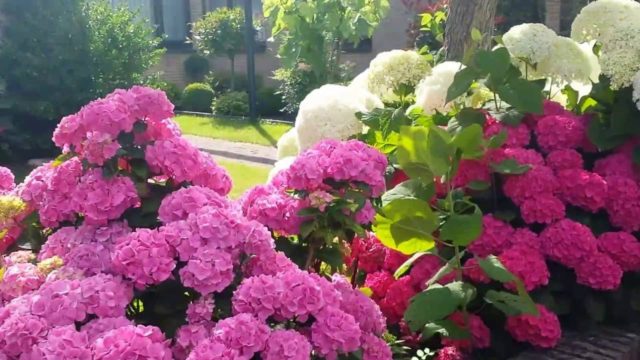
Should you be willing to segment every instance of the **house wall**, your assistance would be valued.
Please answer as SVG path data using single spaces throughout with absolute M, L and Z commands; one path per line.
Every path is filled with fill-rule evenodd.
M 389 13 L 381 23 L 372 38 L 372 51 L 365 53 L 347 53 L 342 56 L 343 61 L 348 61 L 355 64 L 354 72 L 358 73 L 367 68 L 370 61 L 377 53 L 393 49 L 401 49 L 406 47 L 406 36 L 405 31 L 411 19 L 401 2 L 391 0 Z M 167 81 L 172 82 L 180 86 L 184 86 L 188 83 L 183 64 L 185 60 L 191 53 L 183 51 L 180 52 L 169 50 L 163 57 L 160 63 L 152 70 L 163 72 L 163 76 Z M 272 86 L 277 82 L 271 78 L 273 71 L 279 67 L 279 61 L 276 55 L 278 45 L 268 41 L 266 51 L 262 53 L 256 53 L 255 60 L 256 74 L 263 78 L 265 84 Z M 210 57 L 211 68 L 215 71 L 226 72 L 230 70 L 229 60 L 224 57 Z M 203 14 L 203 2 L 199 0 L 190 0 L 191 10 L 191 22 L 199 19 Z M 246 73 L 246 56 L 241 54 L 236 57 L 236 72 L 241 73 Z

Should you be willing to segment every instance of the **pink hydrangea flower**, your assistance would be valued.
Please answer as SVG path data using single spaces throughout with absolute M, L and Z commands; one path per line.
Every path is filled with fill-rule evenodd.
M 590 211 L 595 212 L 604 206 L 607 198 L 607 182 L 597 174 L 580 169 L 569 169 L 557 172 L 557 178 L 559 183 L 558 192 L 558 196 L 564 201 L 572 205 L 580 207 Z
M 81 283 L 77 280 L 57 280 L 46 282 L 37 292 L 31 300 L 31 313 L 46 320 L 49 325 L 58 326 L 63 326 L 73 324 L 78 321 L 85 320 L 88 310 L 82 295 Z
M 386 294 L 388 289 L 395 281 L 393 274 L 384 270 L 374 272 L 366 275 L 364 286 L 372 290 L 374 300 L 383 298 Z
M 354 317 L 334 307 L 327 307 L 317 314 L 316 320 L 311 327 L 311 341 L 315 349 L 319 354 L 328 358 L 334 358 L 339 354 L 345 354 L 357 350 L 360 346 L 361 331 Z
M 608 212 L 611 224 L 626 231 L 635 231 L 640 230 L 640 188 L 634 180 L 618 176 L 610 176 L 606 178 L 608 191 L 605 208 Z
M 391 325 L 397 323 L 402 319 L 410 300 L 417 292 L 413 285 L 413 280 L 410 275 L 400 278 L 388 288 L 386 296 L 379 302 L 380 309 Z
M 251 258 L 247 263 L 244 269 L 244 271 L 247 276 L 267 275 L 273 275 L 299 269 L 284 253 L 272 251 L 257 255 Z
M 199 164 L 200 172 L 195 172 L 191 181 L 194 185 L 209 188 L 224 196 L 230 192 L 233 184 L 230 176 L 226 170 L 217 164 L 211 155 L 201 152 L 200 157 L 200 166 Z
M 516 175 L 508 176 L 505 181 L 503 186 L 503 190 L 506 196 L 510 198 L 515 204 L 519 205 L 528 199 L 534 199 L 540 195 L 545 194 L 552 194 L 557 190 L 558 182 L 556 177 L 551 169 L 545 166 L 536 166 L 525 173 L 520 175 Z
M 99 243 L 87 243 L 78 245 L 69 252 L 62 256 L 65 265 L 82 271 L 87 275 L 93 275 L 104 272 L 111 272 L 112 264 L 110 256 L 111 249 Z
M 234 314 L 248 313 L 253 315 L 263 321 L 279 312 L 284 305 L 282 302 L 284 297 L 285 288 L 282 280 L 274 276 L 266 275 L 259 275 L 244 279 L 233 294 L 233 310 Z
M 91 359 L 90 343 L 86 333 L 78 332 L 74 326 L 70 325 L 68 326 L 53 328 L 49 332 L 46 340 L 38 344 L 30 354 L 30 359 Z
M 274 330 L 269 337 L 264 350 L 261 354 L 261 358 L 264 360 L 307 360 L 311 358 L 311 353 L 312 347 L 306 337 L 293 330 L 282 330 Z
M 544 258 L 539 251 L 527 246 L 521 245 L 510 248 L 499 255 L 499 259 L 510 272 L 523 281 L 525 287 L 527 291 L 531 291 L 535 289 L 548 284 L 550 274 Z M 514 284 L 507 284 L 510 289 L 515 289 Z
M 369 199 L 366 199 L 363 207 L 355 213 L 354 219 L 358 224 L 365 225 L 369 224 L 375 219 L 376 211 Z
M 186 360 L 209 360 L 213 359 L 220 360 L 245 360 L 247 357 L 241 355 L 239 351 L 228 347 L 219 342 L 208 340 L 204 340 L 198 344 L 188 356 Z
M 578 117 L 574 115 L 550 115 L 542 118 L 538 121 L 535 128 L 535 132 L 538 145 L 546 152 L 563 149 L 574 149 L 579 147 L 582 143 L 586 130 L 583 121 Z
M 6 269 L 0 283 L 0 298 L 6 302 L 31 291 L 38 289 L 44 282 L 45 278 L 36 265 L 29 263 L 18 263 L 10 266 Z
M 438 256 L 430 254 L 426 254 L 419 258 L 413 265 L 410 271 L 410 275 L 413 281 L 413 285 L 417 288 L 421 289 L 425 289 L 427 281 L 431 279 L 444 265 L 443 261 Z M 448 275 L 439 281 L 439 283 L 445 283 L 451 281 L 451 275 Z
M 457 348 L 452 346 L 447 346 L 449 347 L 444 347 L 440 349 L 437 356 L 434 360 L 464 360 L 468 357 L 466 357 L 464 352 Z
M 282 279 L 283 288 L 288 290 L 284 292 L 279 313 L 283 317 L 289 319 L 296 317 L 301 320 L 307 319 L 309 315 L 315 315 L 327 305 L 331 303 L 331 299 L 327 298 L 322 284 L 319 280 L 325 281 L 320 278 L 315 278 L 309 273 L 298 271 L 291 272 L 282 273 L 278 276 Z
M 119 238 L 112 255 L 114 270 L 120 274 L 132 280 L 137 287 L 142 288 L 146 285 L 157 284 L 169 278 L 176 265 L 174 258 L 175 252 L 172 247 L 168 244 L 164 236 L 158 230 L 139 229 L 134 232 Z
M 174 343 L 172 350 L 175 360 L 185 360 L 190 352 L 200 343 L 206 340 L 210 335 L 211 330 L 210 328 L 211 324 L 200 323 L 198 324 L 191 324 L 182 326 L 176 331 Z
M 172 354 L 167 341 L 162 333 L 158 328 L 150 326 L 125 326 L 106 332 L 92 344 L 93 359 L 98 360 L 117 360 L 133 358 L 141 360 L 172 360 Z
M 471 335 L 470 339 L 457 340 L 445 337 L 441 340 L 444 346 L 454 346 L 462 349 L 483 348 L 489 348 L 491 341 L 491 334 L 489 328 L 487 327 L 479 316 L 472 314 L 467 314 L 465 320 L 465 316 L 462 312 L 458 311 L 450 315 L 449 320 L 461 328 L 467 328 Z
M 549 153 L 546 157 L 546 164 L 553 170 L 557 172 L 562 170 L 577 169 L 583 169 L 583 160 L 581 155 L 576 151 L 572 149 L 562 149 L 560 150 L 555 150 Z
M 531 149 L 517 148 L 508 148 L 504 149 L 503 148 L 490 150 L 487 154 L 487 159 L 492 163 L 499 163 L 505 160 L 510 159 L 514 160 L 518 163 L 522 165 L 529 165 L 533 167 L 540 166 L 544 166 L 544 160 L 541 154 L 536 151 Z
M 605 178 L 614 177 L 620 177 L 630 179 L 634 179 L 636 176 L 634 169 L 633 161 L 630 153 L 624 152 L 619 152 L 607 156 L 596 161 L 594 165 L 593 171 L 601 176 Z
M 228 348 L 239 352 L 241 357 L 247 359 L 251 358 L 254 354 L 264 349 L 269 336 L 269 327 L 249 314 L 241 314 L 225 319 L 218 322 L 212 332 L 212 341 L 223 344 Z
M 490 120 L 486 122 L 484 132 L 485 138 L 489 138 L 500 133 L 501 131 L 505 130 L 507 135 L 506 142 L 505 140 L 504 147 L 513 148 L 524 147 L 530 144 L 530 131 L 526 124 L 522 123 L 516 126 L 505 125 L 490 117 Z
M 478 263 L 477 259 L 475 257 L 469 259 L 465 261 L 463 268 L 463 272 L 464 276 L 473 282 L 479 284 L 487 284 L 491 282 L 491 279 L 487 276 Z
M 363 334 L 361 341 L 362 342 L 363 356 L 362 360 L 392 360 L 392 353 L 390 348 L 388 344 L 383 340 L 375 336 L 368 334 Z
M 346 262 L 348 266 L 354 266 L 356 260 L 358 269 L 368 273 L 374 272 L 379 270 L 383 267 L 386 254 L 386 248 L 372 232 L 367 232 L 365 237 L 355 236 L 351 245 L 351 253 Z
M 133 86 L 127 93 L 132 99 L 129 100 L 131 114 L 137 119 L 145 119 L 151 123 L 163 120 L 163 119 L 172 118 L 174 115 L 173 111 L 174 107 L 167 97 L 164 91 L 142 86 Z
M 199 237 L 203 244 L 195 247 L 195 249 L 202 247 L 213 249 L 220 249 L 229 252 L 243 249 L 246 240 L 243 225 L 246 220 L 234 208 L 220 208 L 213 206 L 206 206 L 189 215 L 187 222 L 194 237 Z
M 286 235 L 297 234 L 304 219 L 298 216 L 298 212 L 306 207 L 306 203 L 289 195 L 282 190 L 269 185 L 260 185 L 253 188 L 246 193 L 241 200 L 241 203 L 244 215 L 249 219 L 258 221 L 274 231 L 280 232 Z
M 168 176 L 177 183 L 187 182 L 191 180 L 195 174 L 201 171 L 201 155 L 200 151 L 185 139 L 180 137 L 176 137 L 158 141 L 146 147 L 145 158 L 151 170 L 154 174 Z
M 346 278 L 338 274 L 334 274 L 332 283 L 340 294 L 341 299 L 339 304 L 340 309 L 353 316 L 358 323 L 363 333 L 369 333 L 381 336 L 386 327 L 386 320 L 382 314 L 378 306 L 366 296 L 359 289 L 354 289 Z
M 515 246 L 522 245 L 540 251 L 541 249 L 541 245 L 540 240 L 537 234 L 527 228 L 516 228 L 510 240 L 510 245 Z
M 520 206 L 521 216 L 525 223 L 530 224 L 537 223 L 550 224 L 565 217 L 565 205 L 560 199 L 550 194 L 540 194 L 538 197 L 526 199 Z
M 394 249 L 386 248 L 386 253 L 383 266 L 384 269 L 389 271 L 394 272 L 410 257 Z
M 168 139 L 181 136 L 182 134 L 178 124 L 173 120 L 169 118 L 158 121 L 148 122 L 146 123 L 147 127 L 143 133 L 135 133 L 134 143 L 140 145 L 146 144 L 151 142 Z
M 0 324 L 0 353 L 4 354 L 11 359 L 16 359 L 22 354 L 26 353 L 32 349 L 32 347 L 45 338 L 49 329 L 49 325 L 43 318 L 28 314 L 17 315 L 11 316 Z
M 474 182 L 482 182 L 489 183 L 491 182 L 490 169 L 487 163 L 481 160 L 467 159 L 460 160 L 458 171 L 453 180 L 454 187 L 465 187 Z
M 542 305 L 537 305 L 539 316 L 526 314 L 507 317 L 506 327 L 507 331 L 518 341 L 523 342 L 527 342 L 539 348 L 552 348 L 557 344 L 561 337 L 561 327 L 558 317 L 552 312 Z
M 9 267 L 16 264 L 29 263 L 33 262 L 37 258 L 33 252 L 26 250 L 20 250 L 9 253 L 0 259 L 0 265 L 1 267 L 3 262 L 5 267 Z
M 134 183 L 129 177 L 119 176 L 115 176 L 109 179 L 104 179 L 100 169 L 93 169 L 88 171 L 81 179 L 76 189 L 73 194 L 73 200 L 78 206 L 78 212 L 84 214 L 86 223 L 89 224 L 104 225 L 110 220 L 118 219 L 126 210 L 132 207 L 138 206 L 140 201 Z
M 207 296 L 203 296 L 197 300 L 190 303 L 187 308 L 186 313 L 186 319 L 189 324 L 194 324 L 211 321 L 212 319 L 214 307 L 214 302 L 213 298 Z
M 229 201 L 216 192 L 208 188 L 197 186 L 190 186 L 192 187 L 182 188 L 170 194 L 163 199 L 158 212 L 160 220 L 165 224 L 171 222 L 181 220 L 186 220 L 189 214 L 192 213 L 205 206 L 215 206 L 225 208 L 229 206 Z
M 14 189 L 15 185 L 15 179 L 13 174 L 10 169 L 0 166 L 0 193 L 5 192 L 7 192 Z
M 112 330 L 134 325 L 130 320 L 124 317 L 115 317 L 113 318 L 97 318 L 89 322 L 82 326 L 81 332 L 86 334 L 90 342 L 93 343 L 97 339 L 101 337 L 106 333 Z
M 618 288 L 622 279 L 623 271 L 607 254 L 596 252 L 586 258 L 581 262 L 575 266 L 575 270 L 577 279 L 577 283 L 582 284 L 597 290 L 614 290 Z
M 640 270 L 640 242 L 631 234 L 627 232 L 608 232 L 601 234 L 598 238 L 598 249 L 607 255 L 621 267 L 623 271 L 636 271 Z
M 490 215 L 485 215 L 483 218 L 483 228 L 481 236 L 473 241 L 468 248 L 472 253 L 478 256 L 483 257 L 503 251 L 509 244 L 510 239 L 514 232 L 514 229 L 507 223 L 497 219 Z
M 569 267 L 575 267 L 597 251 L 597 240 L 589 228 L 584 225 L 568 219 L 563 219 L 547 227 L 540 235 L 540 239 L 543 254 L 552 260 Z
M 179 272 L 182 283 L 186 286 L 194 289 L 203 295 L 222 291 L 233 281 L 234 275 L 233 269 L 234 263 L 230 254 L 222 251 L 217 251 L 209 249 L 202 249 L 193 256 Z
M 99 274 L 94 276 L 81 280 L 81 289 L 83 302 L 87 308 L 87 312 L 102 317 L 115 318 L 125 316 L 126 308 L 133 298 L 133 289 L 131 285 L 124 282 L 121 278 L 105 274 Z
M 90 163 L 99 166 L 103 166 L 105 162 L 114 156 L 121 147 L 117 140 L 112 137 L 111 135 L 99 132 L 88 132 L 86 135 L 86 140 L 83 146 L 82 156 Z

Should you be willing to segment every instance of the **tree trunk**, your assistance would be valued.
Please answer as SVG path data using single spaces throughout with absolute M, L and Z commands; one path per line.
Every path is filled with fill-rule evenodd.
M 451 0 L 449 4 L 449 13 L 446 25 L 445 36 L 445 42 L 446 56 L 447 60 L 454 60 L 459 61 L 464 60 L 465 56 L 476 47 L 487 49 L 491 46 L 496 12 L 498 0 Z M 474 28 L 478 30 L 483 36 L 479 44 L 474 44 L 471 33 Z
M 230 91 L 234 91 L 235 89 L 235 58 L 234 56 L 230 56 L 230 71 L 231 75 L 230 82 Z
M 560 33 L 561 29 L 561 8 L 562 0 L 545 0 L 545 22 L 546 26 L 553 30 L 557 33 Z

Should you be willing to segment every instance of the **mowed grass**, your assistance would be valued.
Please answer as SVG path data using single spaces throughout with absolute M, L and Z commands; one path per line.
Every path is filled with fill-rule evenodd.
M 217 161 L 219 165 L 225 168 L 229 173 L 233 181 L 233 185 L 230 196 L 235 199 L 239 198 L 245 191 L 255 186 L 266 182 L 271 167 L 259 165 L 250 165 L 245 163 L 218 159 Z
M 242 142 L 276 147 L 277 140 L 286 132 L 291 129 L 292 125 L 262 121 L 255 123 L 241 119 L 228 119 L 205 117 L 189 115 L 177 115 L 176 120 L 184 133 L 194 135 L 237 142 Z

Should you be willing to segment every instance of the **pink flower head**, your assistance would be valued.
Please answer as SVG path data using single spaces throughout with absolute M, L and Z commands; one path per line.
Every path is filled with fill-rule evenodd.
M 583 121 L 578 117 L 574 115 L 550 115 L 542 118 L 536 123 L 535 131 L 537 142 L 543 151 L 548 152 L 555 150 L 566 149 L 574 149 L 580 147 L 584 138 L 586 129 Z
M 35 255 L 32 251 L 26 250 L 15 251 L 10 253 L 6 255 L 0 259 L 0 266 L 4 265 L 4 266 L 8 267 L 16 264 L 27 263 L 31 263 L 36 259 Z M 6 272 L 5 275 L 6 277 Z
M 241 357 L 245 359 L 250 359 L 256 352 L 260 352 L 264 349 L 269 336 L 269 327 L 249 314 L 241 314 L 225 319 L 218 322 L 212 332 L 212 341 L 223 344 L 228 348 L 239 352 Z
M 619 152 L 607 156 L 596 161 L 594 165 L 593 171 L 604 178 L 615 177 L 621 177 L 629 179 L 636 179 L 636 173 L 630 152 Z
M 142 86 L 134 86 L 128 91 L 128 95 L 130 98 L 130 110 L 134 118 L 140 120 L 144 119 L 151 123 L 157 122 L 165 119 L 172 118 L 174 115 L 173 111 L 174 107 L 167 97 L 164 91 Z
M 471 335 L 470 339 L 457 340 L 444 337 L 441 342 L 445 346 L 454 346 L 458 348 L 471 350 L 473 348 L 489 348 L 491 341 L 491 336 L 489 328 L 487 327 L 479 316 L 472 314 L 468 314 L 465 316 L 462 312 L 458 311 L 449 316 L 449 321 L 450 320 L 459 327 L 465 329 L 467 328 Z
M 425 289 L 427 281 L 431 279 L 444 265 L 443 261 L 438 256 L 430 254 L 426 254 L 419 258 L 413 265 L 410 271 L 410 275 L 414 282 L 414 287 L 421 289 Z M 445 283 L 452 280 L 450 275 L 448 275 L 439 281 L 441 283 Z
M 82 157 L 88 161 L 89 163 L 101 166 L 108 160 L 114 156 L 121 147 L 117 140 L 108 134 L 97 132 L 90 132 L 86 134 L 86 140 L 83 144 Z
M 245 360 L 249 357 L 242 356 L 238 350 L 230 348 L 219 342 L 213 341 L 206 339 L 198 344 L 188 356 L 186 360 L 210 360 L 214 359 L 219 360 Z
M 211 189 L 197 186 L 193 186 L 186 188 L 182 188 L 170 194 L 163 199 L 159 209 L 159 219 L 164 223 L 180 220 L 186 220 L 189 214 L 194 212 L 203 207 L 208 205 L 220 207 L 229 207 L 229 201 Z
M 331 299 L 327 298 L 323 286 L 326 281 L 320 278 L 316 278 L 306 272 L 298 271 L 292 271 L 290 272 L 282 273 L 277 276 L 282 280 L 282 285 L 286 291 L 283 293 L 278 314 L 287 319 L 297 318 L 303 321 L 311 315 L 315 315 L 325 307 L 331 303 Z
M 191 181 L 195 185 L 205 187 L 211 189 L 224 196 L 228 194 L 232 187 L 232 181 L 230 176 L 227 171 L 216 163 L 212 156 L 206 153 L 201 152 L 199 165 L 200 171 L 195 173 Z
M 505 149 L 495 149 L 491 150 L 487 153 L 487 157 L 490 162 L 496 164 L 508 159 L 511 159 L 522 165 L 529 165 L 533 167 L 540 166 L 544 166 L 544 160 L 541 154 L 536 151 L 531 149 L 517 148 L 507 148 Z
M 49 325 L 58 326 L 70 325 L 85 319 L 87 314 L 87 307 L 82 296 L 81 282 L 77 280 L 56 280 L 54 281 L 47 281 L 34 295 L 31 301 L 31 313 L 46 320 Z
M 6 301 L 8 301 L 34 290 L 38 289 L 44 282 L 45 278 L 36 265 L 29 263 L 18 263 L 7 267 L 0 283 L 0 298 Z
M 537 305 L 539 316 L 526 314 L 507 317 L 506 330 L 518 341 L 523 342 L 527 342 L 539 348 L 552 348 L 557 344 L 561 337 L 561 327 L 558 317 L 552 312 L 542 305 Z
M 502 130 L 506 131 L 507 137 L 503 147 L 512 148 L 520 148 L 529 145 L 530 141 L 530 131 L 526 124 L 522 123 L 515 126 L 506 125 L 492 118 L 489 118 L 485 125 L 484 134 L 485 138 L 489 138 L 500 133 Z
M 489 255 L 498 253 L 506 249 L 515 230 L 507 223 L 497 219 L 490 215 L 485 215 L 483 219 L 482 235 L 470 244 L 469 251 L 478 256 L 485 257 Z
M 17 315 L 11 316 L 0 324 L 0 352 L 12 359 L 16 359 L 21 355 L 30 351 L 34 345 L 45 339 L 50 326 L 43 318 L 29 314 Z
M 369 224 L 373 221 L 376 214 L 376 211 L 369 199 L 366 199 L 362 208 L 355 213 L 354 219 L 358 224 L 365 225 Z
M 230 254 L 226 252 L 209 249 L 202 249 L 193 256 L 179 272 L 182 283 L 186 286 L 194 289 L 203 295 L 222 291 L 232 283 L 234 276 L 233 268 L 234 266 L 233 260 Z
M 546 161 L 547 165 L 553 170 L 557 172 L 562 170 L 577 169 L 583 169 L 583 160 L 581 155 L 576 151 L 572 149 L 562 149 L 560 150 L 555 150 L 549 153 L 546 157 Z
M 380 336 L 385 330 L 386 321 L 376 303 L 366 296 L 359 289 L 354 289 L 346 278 L 340 275 L 335 274 L 332 279 L 333 286 L 337 289 L 340 294 L 340 309 L 353 316 L 359 324 L 361 330 L 365 333 L 370 333 Z
M 97 318 L 89 322 L 82 326 L 81 332 L 86 334 L 88 338 L 91 343 L 97 339 L 101 337 L 106 333 L 112 330 L 118 329 L 122 327 L 133 326 L 133 323 L 125 317 L 116 317 L 114 318 Z
M 265 360 L 309 360 L 311 357 L 311 353 L 312 347 L 307 338 L 294 330 L 282 330 L 274 330 L 269 337 L 264 351 L 261 354 L 261 358 Z
M 273 275 L 299 269 L 284 253 L 272 251 L 253 256 L 248 262 L 244 270 L 246 276 L 269 275 Z
M 164 175 L 169 177 L 177 183 L 187 182 L 192 180 L 193 176 L 201 171 L 201 155 L 200 151 L 185 139 L 181 137 L 176 137 L 158 141 L 146 147 L 145 158 L 152 172 L 157 175 Z
M 487 163 L 481 160 L 467 159 L 462 159 L 459 164 L 458 172 L 456 174 L 453 180 L 454 187 L 465 187 L 474 182 L 482 182 L 489 183 L 491 182 L 490 169 Z
M 560 171 L 556 174 L 559 184 L 559 197 L 564 201 L 572 205 L 580 207 L 590 211 L 595 212 L 604 206 L 607 198 L 607 182 L 597 174 L 580 169 L 570 169 Z
M 530 224 L 537 223 L 550 224 L 565 217 L 565 206 L 563 202 L 555 196 L 548 194 L 540 194 L 538 197 L 526 199 L 520 206 L 521 216 L 525 223 Z
M 607 255 L 621 267 L 623 271 L 636 271 L 640 270 L 640 242 L 631 234 L 627 232 L 608 232 L 601 234 L 598 238 L 598 249 Z
M 119 176 L 115 176 L 109 179 L 104 179 L 100 169 L 94 169 L 88 171 L 81 179 L 73 195 L 73 199 L 78 207 L 78 212 L 84 214 L 86 224 L 104 225 L 110 220 L 118 219 L 126 210 L 132 207 L 138 206 L 140 201 L 134 183 L 129 177 Z
M 350 140 L 341 143 L 330 153 L 329 160 L 329 167 L 327 170 L 328 177 L 337 181 L 357 182 L 367 184 L 371 189 L 373 197 L 380 196 L 385 189 L 385 183 L 384 176 L 388 163 L 386 157 L 376 149 L 358 140 Z M 317 148 L 322 148 L 324 144 L 320 144 Z
M 618 288 L 622 279 L 623 271 L 608 255 L 599 252 L 595 252 L 575 266 L 575 270 L 577 278 L 577 282 L 597 290 L 614 290 Z
M 541 244 L 538 235 L 527 228 L 516 228 L 511 238 L 510 243 L 511 246 L 515 246 L 522 245 L 540 251 L 541 249 Z
M 33 350 L 30 359 L 91 359 L 90 343 L 86 333 L 78 332 L 73 325 L 68 326 L 53 328 L 49 332 L 46 340 L 38 344 Z
M 611 176 L 606 178 L 608 191 L 605 208 L 608 212 L 611 224 L 620 228 L 626 231 L 635 231 L 640 230 L 640 188 L 634 180 L 618 176 Z
M 364 237 L 355 236 L 351 245 L 351 253 L 349 259 L 347 259 L 347 265 L 351 266 L 355 265 L 356 260 L 358 269 L 368 273 L 374 272 L 379 270 L 383 267 L 386 254 L 386 248 L 372 232 L 367 232 Z
M 133 298 L 133 289 L 131 285 L 124 282 L 121 278 L 105 274 L 100 274 L 81 280 L 81 287 L 83 302 L 87 307 L 87 312 L 102 317 L 121 317 L 125 315 L 126 308 Z
M 84 106 L 78 114 L 84 129 L 84 135 L 90 132 L 98 132 L 106 134 L 115 139 L 122 132 L 131 132 L 136 119 L 131 114 L 127 105 L 113 96 L 108 97 L 96 100 Z
M 150 326 L 125 326 L 106 332 L 92 344 L 93 359 L 98 360 L 115 360 L 128 359 L 151 360 L 172 360 L 172 354 L 167 341 L 162 333 L 158 328 Z
M 188 355 L 198 344 L 210 337 L 210 324 L 202 323 L 197 324 L 182 325 L 176 332 L 174 345 L 172 347 L 174 359 L 181 360 L 186 359 Z
M 271 233 L 267 227 L 256 221 L 248 220 L 240 224 L 240 232 L 245 238 L 243 251 L 248 255 L 258 256 L 264 254 L 272 254 L 275 250 L 275 243 Z
M 363 334 L 361 341 L 362 343 L 363 355 L 362 360 L 392 360 L 392 353 L 390 348 L 388 344 L 383 340 L 375 336 L 368 334 Z
M 176 265 L 174 249 L 168 243 L 162 233 L 156 230 L 143 229 L 139 229 L 134 232 L 125 236 L 119 238 L 112 255 L 114 270 L 118 273 L 132 280 L 137 287 L 141 288 L 146 285 L 157 284 L 169 278 Z
M 203 241 L 202 246 L 208 248 L 226 250 L 229 252 L 242 249 L 246 240 L 243 228 L 245 220 L 237 210 L 233 208 L 220 208 L 213 206 L 206 206 L 190 214 L 186 222 L 190 227 L 194 237 L 198 237 Z
M 394 249 L 386 248 L 386 253 L 383 266 L 384 269 L 389 271 L 394 272 L 410 257 Z
M 207 296 L 203 296 L 197 300 L 190 303 L 187 308 L 186 314 L 187 322 L 190 324 L 194 324 L 211 321 L 212 319 L 214 307 L 214 302 L 213 298 Z
M 283 301 L 285 288 L 282 280 L 274 276 L 266 275 L 259 275 L 244 279 L 233 294 L 233 308 L 234 314 L 248 313 L 263 321 L 269 317 L 275 315 L 284 306 Z
M 519 245 L 509 249 L 500 254 L 499 259 L 510 272 L 523 281 L 527 291 L 531 291 L 535 289 L 548 284 L 550 274 L 544 258 L 538 250 L 523 245 Z M 508 287 L 514 289 L 514 284 L 508 284 Z
M 464 360 L 467 358 L 464 352 L 457 348 L 452 346 L 448 346 L 440 349 L 437 356 L 434 360 Z
M 597 253 L 597 240 L 589 228 L 584 225 L 568 219 L 563 219 L 547 227 L 540 235 L 540 239 L 543 254 L 550 259 L 568 267 L 575 267 L 593 254 Z
M 465 261 L 463 268 L 463 272 L 464 276 L 473 282 L 477 284 L 487 284 L 491 282 L 491 280 L 485 273 L 478 263 L 477 258 L 469 258 L 469 259 Z
M 3 192 L 7 192 L 11 190 L 15 187 L 15 179 L 13 174 L 10 169 L 0 166 L 0 194 Z
M 158 121 L 148 122 L 146 123 L 147 129 L 142 133 L 135 133 L 134 143 L 140 145 L 161 140 L 165 140 L 176 137 L 180 137 L 182 133 L 178 124 L 173 120 L 168 118 Z
M 384 270 L 374 272 L 366 275 L 364 286 L 372 290 L 374 300 L 384 298 L 386 294 L 388 289 L 395 281 L 393 274 Z
M 388 287 L 386 296 L 379 302 L 380 308 L 382 312 L 387 319 L 389 324 L 393 324 L 397 323 L 402 319 L 411 299 L 417 292 L 417 291 L 413 285 L 413 280 L 410 275 L 402 277 L 394 283 Z
M 321 190 L 317 190 L 309 194 L 310 206 L 318 209 L 323 213 L 326 209 L 326 208 L 334 199 L 333 195 L 325 191 Z
M 558 182 L 556 177 L 551 169 L 545 166 L 536 166 L 523 174 L 508 176 L 505 181 L 503 186 L 503 190 L 506 196 L 510 198 L 515 204 L 519 205 L 529 199 L 534 199 L 543 194 L 552 194 L 557 190 Z
M 241 200 L 241 204 L 244 214 L 248 219 L 255 220 L 263 224 L 273 231 L 277 231 L 286 235 L 290 235 L 297 234 L 304 219 L 298 215 L 299 211 L 306 207 L 306 203 L 289 195 L 282 190 L 269 185 L 259 185 L 248 191 Z
M 361 331 L 354 317 L 334 307 L 327 307 L 316 315 L 316 320 L 311 327 L 311 340 L 315 350 L 321 355 L 328 358 L 334 358 L 339 354 L 346 354 L 357 350 L 360 346 Z

